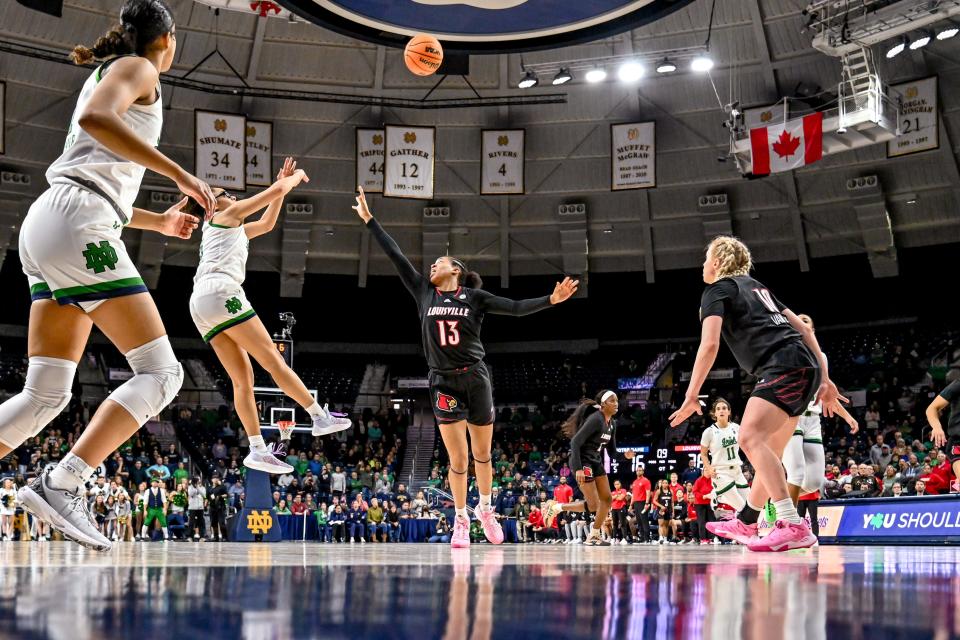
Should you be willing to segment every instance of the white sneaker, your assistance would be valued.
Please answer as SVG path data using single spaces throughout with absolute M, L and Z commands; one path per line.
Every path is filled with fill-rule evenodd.
M 714 538 L 711 544 L 716 545 L 720 545 L 721 543 L 720 539 L 718 538 Z
M 112 543 L 100 533 L 89 509 L 86 499 L 82 492 L 77 493 L 48 486 L 49 472 L 45 470 L 41 475 L 19 490 L 17 496 L 25 510 L 78 543 L 94 550 L 105 551 L 112 547 Z
M 620 541 L 620 545 L 622 546 L 626 546 L 628 543 L 629 542 L 625 539 L 623 539 Z
M 10 540 L 9 536 L 4 535 L 3 537 L 3 541 L 6 542 L 10 541 Z
M 270 474 L 283 474 L 292 473 L 294 469 L 292 466 L 278 459 L 275 455 L 276 450 L 271 443 L 271 446 L 262 451 L 251 451 L 243 461 L 243 465 L 248 468 L 258 470 Z
M 313 425 L 312 436 L 321 436 L 328 435 L 348 429 L 353 425 L 348 418 L 341 418 L 332 416 L 326 404 L 322 407 L 323 413 L 313 417 L 312 421 Z

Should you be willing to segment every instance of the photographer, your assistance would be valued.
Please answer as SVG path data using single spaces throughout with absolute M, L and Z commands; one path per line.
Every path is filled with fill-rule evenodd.
M 435 533 L 426 541 L 430 543 L 448 543 L 450 539 L 450 528 L 447 522 L 445 515 L 441 515 L 438 521 L 437 521 Z
M 188 489 L 188 498 L 189 526 L 193 531 L 193 537 L 194 541 L 198 541 L 205 536 L 205 531 L 204 510 L 206 498 L 206 490 L 199 477 L 194 477 Z
M 219 476 L 214 475 L 212 479 L 212 486 L 208 495 L 209 514 L 211 523 L 211 531 L 210 540 L 223 541 L 227 539 L 226 522 L 227 507 L 229 495 Z

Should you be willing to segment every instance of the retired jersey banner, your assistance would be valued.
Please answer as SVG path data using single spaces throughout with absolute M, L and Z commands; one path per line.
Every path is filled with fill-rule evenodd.
M 892 97 L 900 99 L 899 135 L 887 143 L 887 157 L 896 157 L 939 148 L 938 77 L 933 77 L 890 86 Z
M 196 176 L 211 186 L 242 191 L 246 190 L 246 120 L 245 116 L 196 110 L 195 115 L 195 148 Z
M 435 129 L 431 127 L 408 127 L 387 125 L 385 132 L 384 196 L 391 197 L 421 199 L 433 199 L 434 188 Z
M 248 186 L 269 186 L 274 183 L 275 175 L 272 170 L 272 123 L 248 120 L 246 124 L 246 181 Z
M 757 175 L 764 175 L 792 170 L 818 161 L 822 156 L 822 130 L 823 116 L 822 111 L 777 125 L 750 129 L 752 161 L 752 174 Z
M 611 139 L 612 173 L 611 190 L 619 190 L 656 187 L 655 137 L 655 122 L 650 122 L 611 125 Z
M 369 193 L 383 193 L 384 164 L 384 129 L 356 128 L 356 183 Z
M 524 194 L 524 166 L 525 132 L 522 128 L 512 130 L 482 130 L 481 195 L 505 194 Z

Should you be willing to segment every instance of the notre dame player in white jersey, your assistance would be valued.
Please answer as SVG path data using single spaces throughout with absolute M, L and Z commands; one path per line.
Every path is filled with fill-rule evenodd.
M 32 298 L 28 339 L 29 366 L 23 391 L 0 406 L 0 458 L 39 432 L 68 405 L 75 371 L 94 323 L 126 357 L 134 376 L 114 391 L 98 409 L 74 447 L 59 464 L 19 490 L 18 499 L 31 514 L 79 542 L 94 549 L 109 549 L 112 543 L 97 529 L 84 498 L 84 484 L 105 458 L 170 403 L 182 385 L 182 369 L 173 352 L 158 311 L 124 246 L 120 233 L 128 226 L 188 239 L 199 221 L 175 207 L 159 215 L 133 206 L 146 168 L 165 176 L 212 214 L 215 204 L 211 188 L 158 150 L 163 116 L 159 79 L 172 65 L 177 44 L 173 15 L 165 0 L 125 0 L 117 24 L 91 48 L 77 46 L 72 55 L 78 65 L 102 60 L 83 85 L 69 125 L 64 151 L 45 173 L 50 186 L 32 205 L 21 227 L 19 253 Z
M 242 287 L 245 277 L 249 240 L 268 233 L 274 228 L 285 196 L 302 182 L 310 181 L 304 171 L 297 168 L 292 158 L 287 158 L 273 185 L 257 195 L 241 200 L 221 188 L 216 191 L 217 211 L 203 226 L 199 263 L 190 300 L 191 316 L 204 341 L 211 345 L 232 381 L 235 408 L 250 441 L 251 453 L 242 461 L 246 467 L 274 474 L 289 473 L 294 469 L 276 457 L 280 452 L 280 448 L 267 448 L 262 435 L 253 389 L 254 375 L 249 356 L 253 357 L 272 377 L 276 384 L 312 416 L 314 436 L 325 435 L 350 428 L 351 420 L 334 417 L 312 397 L 300 378 L 286 363 L 275 347 L 269 334 L 249 303 Z M 266 211 L 260 219 L 251 222 L 245 220 L 265 207 Z M 289 439 L 292 430 L 281 431 L 281 440 Z M 191 213 L 193 205 L 186 210 Z
M 701 440 L 701 456 L 704 466 L 703 474 L 712 479 L 717 502 L 727 504 L 737 512 L 744 508 L 749 490 L 749 486 L 742 471 L 742 460 L 740 456 L 739 437 L 739 424 L 730 422 L 731 406 L 724 398 L 718 398 L 712 404 L 710 415 L 716 422 L 704 430 Z
M 793 502 L 796 506 L 801 495 L 820 491 L 825 481 L 825 455 L 822 437 L 821 421 L 822 407 L 819 402 L 811 402 L 805 411 L 799 418 L 793 434 L 783 453 L 782 459 L 787 475 L 787 487 Z M 859 428 L 856 419 L 840 405 L 835 412 L 849 425 L 851 434 L 856 434 Z M 813 331 L 815 327 L 811 317 L 805 314 L 798 314 L 798 318 Z M 826 361 L 826 354 L 822 355 Z

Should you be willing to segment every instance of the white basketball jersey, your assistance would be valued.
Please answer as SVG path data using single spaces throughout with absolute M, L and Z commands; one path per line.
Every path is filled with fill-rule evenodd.
M 92 181 L 111 197 L 131 220 L 133 203 L 138 193 L 145 170 L 142 166 L 119 156 L 105 147 L 80 127 L 78 121 L 100 80 L 102 65 L 86 80 L 82 88 L 72 117 L 63 152 L 59 158 L 51 165 L 46 173 L 47 182 L 52 184 L 56 179 L 72 176 Z M 120 118 L 140 138 L 153 146 L 158 146 L 162 128 L 162 103 L 157 85 L 158 99 L 150 105 L 132 104 Z
M 726 428 L 721 429 L 714 424 L 704 430 L 701 440 L 701 445 L 708 448 L 711 465 L 716 466 L 720 465 L 729 466 L 742 466 L 742 461 L 739 454 L 739 424 L 730 422 Z
M 244 282 L 248 252 L 249 241 L 242 225 L 235 227 L 227 227 L 211 223 L 204 223 L 200 252 L 200 259 L 195 277 L 194 284 L 208 277 L 228 278 L 240 286 Z

